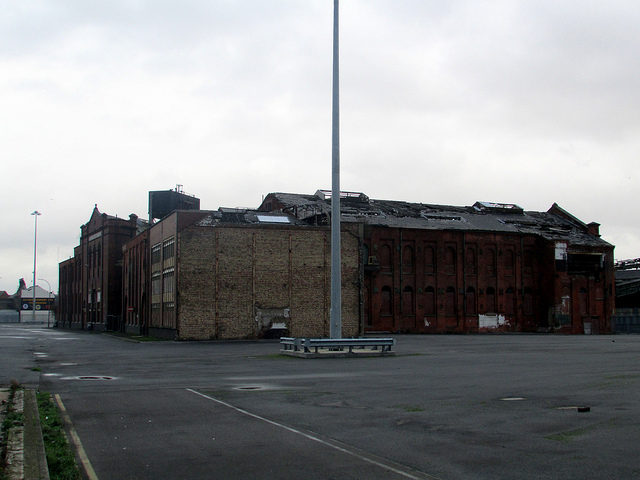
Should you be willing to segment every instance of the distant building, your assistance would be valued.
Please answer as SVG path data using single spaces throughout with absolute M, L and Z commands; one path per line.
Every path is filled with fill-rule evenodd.
M 616 292 L 616 307 L 613 322 L 613 330 L 617 333 L 640 333 L 640 258 L 629 260 L 624 260 L 617 262 L 615 266 Z
M 116 330 L 120 326 L 122 312 L 122 246 L 147 226 L 146 222 L 140 220 L 135 214 L 131 214 L 127 220 L 108 215 L 99 211 L 96 205 L 88 222 L 81 226 L 80 244 L 74 248 L 74 256 L 59 264 L 59 325 L 66 327 Z
M 157 191 L 150 191 L 148 204 L 149 208 L 149 223 L 152 223 L 156 220 L 161 219 L 168 215 L 175 210 L 200 210 L 200 199 L 192 195 L 187 194 L 183 192 L 182 185 L 177 185 L 175 190 Z
M 33 308 L 34 292 L 34 287 L 23 288 L 20 292 L 20 323 L 26 323 L 30 322 L 45 323 L 55 323 L 55 306 L 56 296 L 51 292 L 37 285 L 35 287 L 35 313 Z

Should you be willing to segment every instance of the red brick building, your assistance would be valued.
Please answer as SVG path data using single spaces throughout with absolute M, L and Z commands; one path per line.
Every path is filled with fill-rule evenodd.
M 516 205 L 479 202 L 470 207 L 445 206 L 369 199 L 365 194 L 345 193 L 341 201 L 342 223 L 356 225 L 361 245 L 362 275 L 362 318 L 364 330 L 421 333 L 496 331 L 590 333 L 606 333 L 611 331 L 611 318 L 614 306 L 613 247 L 599 237 L 598 224 L 585 224 L 555 204 L 546 212 L 526 212 Z M 319 191 L 314 195 L 272 193 L 265 198 L 259 210 L 286 212 L 311 225 L 329 224 L 330 202 L 327 192 Z
M 123 245 L 145 227 L 146 223 L 141 221 L 132 213 L 128 219 L 122 219 L 99 212 L 96 204 L 88 222 L 81 226 L 80 244 L 74 248 L 74 256 L 59 264 L 59 307 L 58 322 L 60 326 L 76 328 L 85 328 L 118 330 L 122 313 L 122 251 Z

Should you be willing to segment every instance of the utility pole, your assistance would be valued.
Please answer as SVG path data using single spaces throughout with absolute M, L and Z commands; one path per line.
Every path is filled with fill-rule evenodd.
M 333 85 L 332 108 L 332 176 L 331 215 L 331 299 L 330 322 L 330 338 L 342 338 L 341 308 L 341 295 L 342 291 L 341 283 L 340 206 L 340 158 L 339 135 L 339 0 L 334 0 L 333 45 Z
M 36 284 L 37 248 L 37 218 L 42 214 L 36 210 L 30 214 L 34 216 L 34 257 L 33 280 L 33 286 L 32 320 L 35 324 L 36 318 Z

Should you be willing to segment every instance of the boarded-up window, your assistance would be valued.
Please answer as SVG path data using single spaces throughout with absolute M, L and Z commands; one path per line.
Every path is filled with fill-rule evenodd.
M 433 274 L 435 271 L 435 254 L 433 246 L 427 245 L 424 249 L 424 268 L 425 274 Z
M 403 273 L 413 273 L 414 269 L 414 250 L 412 246 L 406 245 L 403 249 L 402 263 L 403 267 L 402 269 Z
M 456 256 L 455 249 L 451 246 L 447 246 L 445 249 L 445 263 L 444 267 L 445 269 L 445 273 L 449 275 L 454 275 L 456 270 Z
M 476 313 L 476 293 L 474 287 L 468 287 L 466 291 L 466 313 L 471 315 Z
M 405 286 L 402 293 L 402 313 L 406 315 L 407 314 L 415 314 L 414 307 L 414 295 L 413 288 L 409 286 Z
M 513 276 L 514 272 L 514 253 L 512 249 L 505 249 L 503 256 L 504 274 L 508 276 Z
M 378 254 L 378 259 L 380 263 L 381 270 L 391 270 L 392 266 L 392 252 L 391 247 L 387 244 L 385 244 L 380 247 Z
M 388 286 L 384 286 L 381 290 L 381 306 L 380 311 L 381 315 L 393 315 L 393 296 L 391 288 Z
M 476 253 L 475 248 L 471 247 L 467 247 L 465 254 L 465 272 L 468 274 L 476 274 Z
M 524 253 L 524 274 L 527 275 L 531 275 L 533 274 L 533 270 L 534 256 L 532 251 L 530 250 L 525 250 Z
M 486 271 L 489 276 L 495 276 L 496 267 L 496 256 L 494 248 L 489 248 L 486 250 L 485 259 Z
M 454 287 L 447 287 L 445 295 L 445 314 L 450 316 L 456 314 L 456 296 Z
M 487 313 L 496 313 L 496 301 L 495 290 L 493 287 L 489 287 L 486 289 L 485 300 L 485 309 Z
M 509 286 L 506 290 L 504 299 L 505 305 L 505 312 L 507 315 L 511 315 L 515 314 L 515 301 L 514 288 Z
M 534 311 L 533 294 L 532 289 L 528 287 L 524 289 L 523 298 L 523 311 L 525 315 L 533 315 Z
M 424 296 L 425 306 L 425 314 L 430 315 L 435 315 L 436 311 L 435 306 L 435 291 L 432 286 L 428 286 L 425 290 Z

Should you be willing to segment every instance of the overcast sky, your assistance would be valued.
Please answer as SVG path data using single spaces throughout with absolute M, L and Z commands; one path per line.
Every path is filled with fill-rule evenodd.
M 1 164 L 0 289 L 14 293 L 21 276 L 31 285 L 33 272 L 34 209 L 43 213 L 38 219 L 38 275 L 58 291 L 58 263 L 70 257 L 79 240 L 80 226 L 88 221 L 95 203 L 101 212 L 126 218 L 133 212 L 146 219 L 148 190 L 168 190 L 182 183 L 185 192 L 199 196 L 202 209 L 243 206 L 255 208 L 270 191 L 309 193 L 331 186 L 331 67 L 333 2 L 329 0 L 74 0 L 0 0 L 0 152 Z M 341 187 L 375 198 L 469 206 L 478 200 L 515 203 L 527 210 L 545 211 L 555 202 L 584 221 L 601 223 L 601 236 L 616 246 L 616 259 L 640 257 L 638 194 L 640 183 L 640 3 L 636 0 L 525 1 L 347 0 L 341 1 Z

